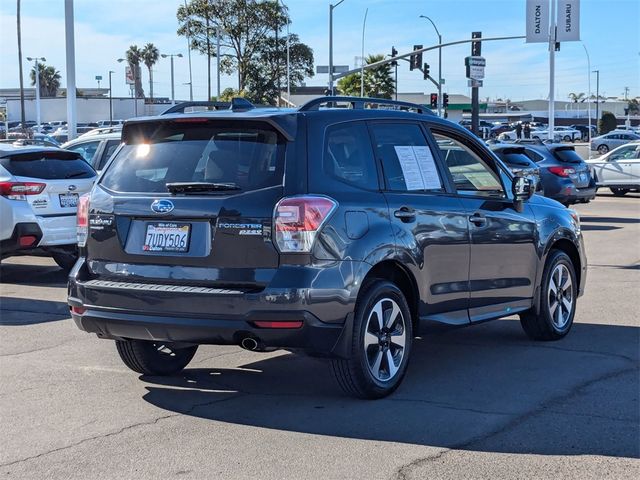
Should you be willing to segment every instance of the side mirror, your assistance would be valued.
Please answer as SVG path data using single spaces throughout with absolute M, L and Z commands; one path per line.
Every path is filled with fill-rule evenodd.
M 517 176 L 513 178 L 512 187 L 512 191 L 516 210 L 520 211 L 522 207 L 522 203 L 528 200 L 532 197 L 535 192 L 535 187 L 532 180 L 529 178 L 521 176 Z

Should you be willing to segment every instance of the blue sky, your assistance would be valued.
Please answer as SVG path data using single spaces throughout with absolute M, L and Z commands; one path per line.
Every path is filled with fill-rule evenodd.
M 346 0 L 334 12 L 334 63 L 352 66 L 361 49 L 362 20 L 368 7 L 365 41 L 365 54 L 389 53 L 393 44 L 400 52 L 408 52 L 414 44 L 432 45 L 438 42 L 432 26 L 418 15 L 428 15 L 434 20 L 446 42 L 469 38 L 471 31 L 482 31 L 484 37 L 524 35 L 524 0 Z M 78 87 L 97 86 L 94 76 L 101 74 L 106 81 L 108 69 L 114 70 L 114 96 L 128 95 L 128 89 L 124 82 L 124 65 L 116 62 L 130 45 L 152 42 L 164 53 L 185 53 L 185 58 L 176 60 L 176 96 L 181 99 L 188 98 L 188 76 L 186 40 L 176 35 L 177 23 L 175 12 L 182 0 L 75 0 L 76 72 Z M 629 86 L 631 96 L 640 96 L 640 0 L 581 0 L 581 37 L 590 54 L 592 70 L 600 69 L 600 94 L 617 97 Z M 487 60 L 485 86 L 480 91 L 480 96 L 516 100 L 548 97 L 548 57 L 546 44 L 526 44 L 522 40 L 483 43 L 483 55 Z M 60 71 L 65 82 L 64 29 L 64 0 L 22 0 L 23 56 L 43 56 Z M 316 64 L 328 64 L 328 0 L 286 0 L 292 19 L 291 31 L 299 34 L 302 41 L 313 47 Z M 563 43 L 557 56 L 556 99 L 566 99 L 569 92 L 586 92 L 588 79 L 586 55 L 581 42 Z M 0 0 L 0 88 L 18 86 L 15 0 Z M 469 55 L 469 45 L 446 48 L 443 52 L 443 76 L 446 80 L 445 92 L 469 94 L 464 69 L 464 57 Z M 434 92 L 433 86 L 423 80 L 420 72 L 410 72 L 404 61 L 398 71 L 399 92 Z M 194 98 L 206 97 L 206 58 L 193 51 Z M 154 90 L 156 96 L 170 96 L 170 68 L 168 59 L 159 62 L 154 69 Z M 432 75 L 437 76 L 437 54 L 434 50 L 423 59 L 431 65 Z M 327 75 L 317 75 L 307 81 L 308 85 L 326 85 Z M 235 77 L 222 77 L 222 88 L 236 85 Z M 149 90 L 146 70 L 143 74 L 145 90 Z M 595 74 L 592 78 L 592 90 L 595 94 Z M 215 71 L 212 88 L 215 95 Z

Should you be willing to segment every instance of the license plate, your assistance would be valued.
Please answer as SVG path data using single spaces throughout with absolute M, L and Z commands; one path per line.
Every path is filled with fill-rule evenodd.
M 187 252 L 189 248 L 190 224 L 174 223 L 168 222 L 147 223 L 143 249 L 144 251 L 155 252 Z
M 64 194 L 59 194 L 59 200 L 61 208 L 76 208 L 78 201 L 78 193 L 66 193 Z

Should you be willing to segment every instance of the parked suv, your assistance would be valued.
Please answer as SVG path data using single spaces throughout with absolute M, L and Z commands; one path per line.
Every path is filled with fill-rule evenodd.
M 8 145 L 0 145 L 0 237 L 0 258 L 23 254 L 42 254 L 50 255 L 60 267 L 70 270 L 77 260 L 76 236 L 76 214 L 78 198 L 90 190 L 97 174 L 78 154 L 54 148 L 38 147 L 16 147 Z
M 78 328 L 115 341 L 120 358 L 130 369 L 146 375 L 176 374 L 190 362 L 199 344 L 235 344 L 249 350 L 292 349 L 330 357 L 336 378 L 344 390 L 360 397 L 379 398 L 395 390 L 405 374 L 421 319 L 462 326 L 519 313 L 525 333 L 536 340 L 558 340 L 569 332 L 585 282 L 587 267 L 578 215 L 554 201 L 533 194 L 531 181 L 513 175 L 475 135 L 417 105 L 400 102 L 344 97 L 318 97 L 298 109 L 253 109 L 246 101 L 234 100 L 231 110 L 167 115 L 126 121 L 121 146 L 106 167 L 91 193 L 80 200 L 77 231 L 81 255 L 70 275 L 68 303 Z

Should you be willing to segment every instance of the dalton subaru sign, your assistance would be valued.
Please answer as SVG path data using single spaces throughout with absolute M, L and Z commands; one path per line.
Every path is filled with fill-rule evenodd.
M 579 16 L 579 0 L 559 0 L 557 6 L 557 32 L 556 41 L 560 42 L 567 41 L 580 41 Z
M 549 6 L 549 0 L 527 0 L 526 5 L 526 43 L 549 43 L 549 21 L 550 17 Z

